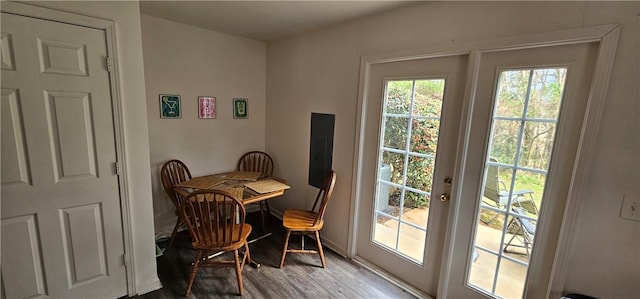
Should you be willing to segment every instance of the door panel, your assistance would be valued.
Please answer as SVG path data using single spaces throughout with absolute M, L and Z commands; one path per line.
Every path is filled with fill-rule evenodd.
M 63 224 L 63 240 L 66 266 L 69 272 L 69 283 L 72 288 L 76 286 L 107 275 L 106 270 L 106 258 L 104 234 L 101 232 L 104 230 L 101 207 L 97 204 L 89 204 L 91 205 L 79 206 L 60 210 L 60 217 Z
M 461 185 L 459 199 L 467 203 L 460 206 L 455 223 L 453 257 L 472 257 L 476 247 L 481 248 L 478 258 L 451 258 L 451 270 L 446 292 L 448 298 L 483 298 L 487 295 L 509 298 L 541 298 L 545 297 L 567 196 L 575 161 L 581 131 L 597 52 L 597 43 L 579 44 L 483 53 L 480 58 L 471 122 L 469 126 L 468 140 Z M 486 218 L 480 218 L 485 178 L 493 166 L 501 166 L 513 172 L 504 179 L 509 182 L 507 192 L 514 196 L 520 173 L 529 172 L 545 176 L 545 171 L 517 166 L 519 154 L 527 151 L 523 149 L 513 152 L 514 158 L 503 161 L 492 160 L 491 133 L 492 126 L 500 126 L 503 120 L 494 117 L 500 74 L 506 70 L 535 69 L 567 68 L 565 86 L 550 157 L 543 157 L 548 160 L 549 167 L 546 177 L 537 178 L 544 182 L 544 188 L 537 191 L 542 203 L 538 215 L 528 215 L 529 220 L 535 220 L 535 241 L 529 259 L 505 258 L 504 249 L 510 235 L 508 224 L 516 215 L 516 209 L 507 208 L 516 202 L 516 197 L 506 197 L 503 207 L 493 209 L 499 212 L 504 210 L 503 235 L 498 234 L 486 243 L 479 238 L 487 231 Z M 536 121 L 549 121 L 530 111 L 522 120 L 523 124 L 530 121 L 525 117 L 530 117 Z M 493 248 L 486 244 L 491 243 L 500 244 Z
M 50 140 L 54 157 L 54 173 L 56 181 L 73 179 L 82 177 L 87 178 L 95 178 L 97 169 L 94 145 L 96 141 L 92 131 L 93 117 L 91 110 L 92 102 L 88 93 L 68 92 L 53 92 L 45 91 L 46 105 L 50 131 Z
M 46 290 L 40 245 L 40 240 L 39 231 L 35 214 L 2 219 L 1 230 L 2 228 L 2 273 L 12 273 L 9 275 L 2 275 L 3 291 L 2 298 L 35 298 L 46 295 Z M 21 254 L 14 254 L 16 252 Z
M 31 178 L 24 130 L 23 113 L 21 106 L 22 99 L 16 89 L 12 89 L 2 88 L 1 93 L 0 103 L 2 127 L 1 137 L 2 143 L 1 153 L 2 165 L 1 180 L 2 186 L 31 184 Z
M 448 203 L 439 200 L 441 194 L 450 192 L 450 185 L 444 184 L 444 179 L 453 173 L 455 155 L 446 154 L 456 150 L 457 136 L 467 62 L 467 55 L 373 64 L 368 82 L 362 170 L 362 183 L 360 189 L 356 258 L 365 260 L 402 279 L 425 293 L 435 295 L 442 252 Z M 444 92 L 426 92 L 440 90 Z
M 105 61 L 107 55 L 105 32 L 100 30 L 2 13 L 2 151 L 2 281 L 5 298 L 16 298 L 28 294 L 39 294 L 59 298 L 112 298 L 126 295 L 126 274 L 122 259 L 124 253 L 118 179 L 112 167 L 117 160 L 109 78 Z M 13 269 L 12 261 L 21 261 L 34 266 Z M 31 253 L 26 257 L 22 256 L 25 251 Z M 15 276 L 25 278 L 16 281 Z

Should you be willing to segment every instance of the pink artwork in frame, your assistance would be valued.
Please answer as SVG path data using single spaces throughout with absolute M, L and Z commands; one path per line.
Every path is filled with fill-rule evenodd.
M 204 119 L 215 119 L 216 117 L 216 109 L 215 105 L 216 99 L 215 97 L 199 96 L 198 99 L 198 105 L 199 115 L 198 113 L 199 118 Z

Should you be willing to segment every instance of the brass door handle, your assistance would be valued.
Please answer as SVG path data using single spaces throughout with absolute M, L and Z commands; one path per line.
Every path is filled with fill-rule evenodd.
M 447 193 L 442 193 L 440 197 L 440 200 L 443 202 L 448 201 L 450 199 L 450 195 Z

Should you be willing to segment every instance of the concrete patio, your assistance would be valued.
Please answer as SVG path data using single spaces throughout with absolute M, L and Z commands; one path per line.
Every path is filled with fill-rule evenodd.
M 526 276 L 527 268 L 522 265 L 503 258 L 500 263 L 495 291 L 496 295 L 505 298 L 521 298 Z M 477 249 L 478 257 L 471 267 L 469 283 L 480 289 L 491 292 L 498 259 L 498 255 Z M 399 239 L 398 250 L 404 254 L 416 260 L 422 260 L 423 249 L 425 242 L 425 235 L 423 231 L 404 225 L 401 230 L 401 235 Z M 501 245 L 501 231 L 481 223 L 478 227 L 475 245 L 496 252 L 500 252 L 504 246 Z M 390 247 L 395 247 L 398 222 L 394 220 L 379 219 L 376 228 L 375 240 Z M 422 227 L 426 226 L 428 213 L 428 209 L 412 209 L 404 211 L 403 220 Z M 503 252 L 503 254 L 517 260 L 528 263 L 528 259 L 524 249 L 510 246 L 508 253 Z M 505 237 L 505 243 L 513 236 L 508 233 Z M 511 244 L 522 245 L 519 241 L 514 240 Z

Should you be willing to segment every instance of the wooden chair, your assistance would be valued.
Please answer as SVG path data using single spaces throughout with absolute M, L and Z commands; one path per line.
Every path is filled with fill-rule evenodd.
M 250 264 L 251 260 L 247 239 L 252 229 L 250 225 L 245 223 L 246 212 L 241 200 L 225 191 L 204 189 L 190 193 L 185 199 L 181 212 L 192 238 L 192 245 L 196 251 L 185 297 L 189 296 L 198 268 L 206 266 L 224 266 L 235 267 L 239 292 L 239 295 L 243 295 L 243 286 L 242 271 L 246 262 Z M 234 260 L 209 259 L 209 254 L 221 252 L 233 252 Z M 244 247 L 244 255 L 240 258 L 239 249 Z
M 313 206 L 311 210 L 296 210 L 292 209 L 286 210 L 283 215 L 283 225 L 286 230 L 286 234 L 284 247 L 280 263 L 280 268 L 284 266 L 285 257 L 288 252 L 295 253 L 315 253 L 319 254 L 323 268 L 326 267 L 325 259 L 319 233 L 323 226 L 324 222 L 324 216 L 327 205 L 332 195 L 336 179 L 336 173 L 332 170 L 325 180 L 322 187 L 319 191 Z M 302 244 L 301 249 L 289 249 L 288 246 L 289 239 L 292 232 L 294 232 L 302 234 Z M 304 234 L 315 233 L 318 250 L 306 250 L 304 247 Z
M 236 169 L 239 171 L 261 172 L 264 177 L 270 177 L 273 175 L 274 165 L 273 159 L 267 153 L 260 151 L 251 151 L 246 153 L 238 160 Z M 265 223 L 265 219 L 266 215 L 271 215 L 270 208 L 267 201 L 259 201 L 260 208 L 262 229 L 264 230 L 266 228 Z
M 161 169 L 161 181 L 165 191 L 171 200 L 174 206 L 177 219 L 173 230 L 167 250 L 171 249 L 172 246 L 179 227 L 184 223 L 180 214 L 180 210 L 183 200 L 183 196 L 175 189 L 175 185 L 191 179 L 192 175 L 187 167 L 182 161 L 173 159 L 164 163 Z

